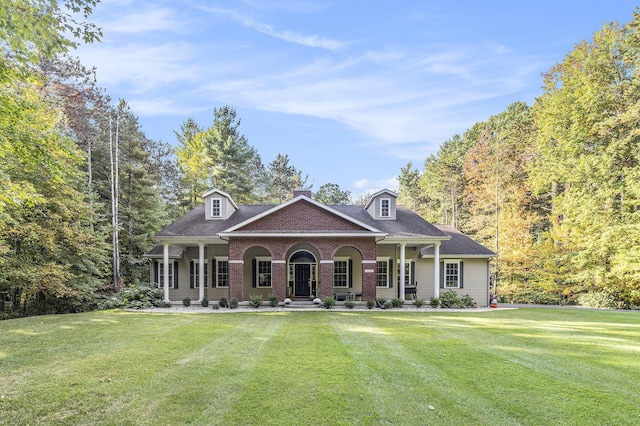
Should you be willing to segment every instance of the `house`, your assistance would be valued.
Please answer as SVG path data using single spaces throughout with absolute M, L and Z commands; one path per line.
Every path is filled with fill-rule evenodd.
M 279 205 L 237 205 L 229 194 L 214 188 L 202 196 L 206 202 L 155 234 L 160 243 L 145 255 L 152 260 L 151 280 L 164 290 L 164 301 L 180 301 L 187 297 L 195 301 L 229 299 L 248 301 L 250 296 L 275 294 L 279 299 L 335 296 L 339 300 L 371 300 L 378 297 L 407 299 L 437 297 L 441 291 L 451 289 L 461 294 L 469 294 L 480 307 L 489 303 L 489 260 L 495 254 L 449 226 L 432 225 L 410 210 L 397 204 L 398 194 L 386 189 L 373 194 L 365 205 L 325 205 L 312 199 L 310 191 L 295 191 L 293 198 Z

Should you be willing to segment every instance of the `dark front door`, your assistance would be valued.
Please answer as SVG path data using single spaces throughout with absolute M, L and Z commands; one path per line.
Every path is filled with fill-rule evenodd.
M 295 264 L 295 281 L 294 294 L 299 297 L 308 297 L 310 294 L 310 271 L 311 269 L 309 264 Z

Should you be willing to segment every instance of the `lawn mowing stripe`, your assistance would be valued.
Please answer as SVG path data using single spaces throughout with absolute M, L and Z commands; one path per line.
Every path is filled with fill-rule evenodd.
M 423 340 L 422 346 L 418 348 L 407 347 L 403 341 L 404 330 L 391 322 L 391 312 L 383 315 L 363 315 L 351 316 L 348 321 L 337 317 L 334 326 L 341 337 L 354 352 L 354 356 L 359 360 L 357 365 L 362 377 L 368 377 L 370 394 L 376 401 L 380 416 L 388 422 L 393 423 L 401 419 L 408 422 L 449 423 L 453 421 L 467 424 L 475 422 L 480 424 L 495 420 L 496 412 L 488 409 L 486 399 L 481 396 L 471 394 L 452 385 L 449 377 L 438 366 L 431 362 L 428 355 L 429 345 L 427 335 Z M 509 424 L 519 424 L 516 419 L 502 414 L 501 419 Z
M 166 370 L 160 370 L 149 382 L 147 387 L 151 390 L 156 389 L 158 396 L 148 411 L 149 417 L 136 424 L 173 424 L 186 422 L 218 424 L 238 396 L 237 390 L 242 388 L 250 379 L 253 368 L 260 359 L 266 343 L 282 324 L 282 319 L 275 316 L 266 321 L 258 316 L 245 316 L 233 329 L 206 343 L 197 343 L 192 350 L 182 352 L 180 357 L 174 357 Z M 124 406 L 140 404 L 139 399 L 146 399 L 146 395 L 131 395 L 134 396 Z M 197 319 L 201 321 L 218 319 L 206 317 Z M 122 408 L 115 406 L 116 413 Z M 183 407 L 189 407 L 186 412 Z
M 359 424 L 357 413 L 361 413 L 365 402 L 360 400 L 357 374 L 352 367 L 353 361 L 343 344 L 337 337 L 327 321 L 334 314 L 330 312 L 289 312 L 289 320 L 270 341 L 254 371 L 255 377 L 253 381 L 246 383 L 242 394 L 225 418 L 226 424 L 313 424 L 320 425 Z M 354 405 L 359 407 L 354 411 Z

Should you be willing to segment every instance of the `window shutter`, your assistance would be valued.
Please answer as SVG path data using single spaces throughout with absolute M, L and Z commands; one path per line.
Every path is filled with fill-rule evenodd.
M 192 260 L 190 263 L 190 288 L 194 288 L 195 286 L 195 278 L 194 263 Z
M 158 287 L 159 285 L 159 263 L 158 261 L 154 261 L 153 263 L 154 267 L 154 281 Z
M 253 259 L 252 260 L 252 286 L 254 289 L 257 285 L 256 283 L 257 281 L 257 263 L 255 258 Z
M 217 265 L 217 261 L 218 260 L 214 259 L 212 261 L 212 288 L 215 288 L 217 284 L 217 274 L 216 270 Z
M 353 287 L 353 263 L 352 259 L 349 259 L 348 264 L 348 269 L 349 267 L 348 274 L 348 287 L 351 288 Z
M 464 265 L 462 261 L 459 264 L 459 288 L 463 288 L 464 275 L 463 272 L 464 270 L 463 265 Z
M 388 286 L 389 288 L 393 288 L 393 264 L 393 260 L 391 259 L 389 259 L 388 266 Z
M 208 265 L 205 261 L 204 264 L 204 285 L 205 289 L 207 287 L 208 279 Z
M 415 261 L 411 261 L 410 272 L 410 280 L 409 284 L 410 286 L 414 286 L 415 284 Z
M 174 281 L 174 288 L 177 289 L 178 289 L 178 262 L 174 262 L 173 264 L 174 268 L 174 275 L 173 273 Z
M 440 268 L 440 288 L 444 288 L 445 277 L 444 276 L 445 270 L 445 266 L 444 262 L 441 262 L 439 266 Z

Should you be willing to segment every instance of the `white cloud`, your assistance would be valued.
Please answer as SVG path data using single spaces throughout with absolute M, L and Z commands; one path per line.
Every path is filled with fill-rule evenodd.
M 113 85 L 119 84 L 127 87 L 130 93 L 139 93 L 150 90 L 162 85 L 176 83 L 193 82 L 202 78 L 198 63 L 194 64 L 194 59 L 197 55 L 197 48 L 189 43 L 181 42 L 166 42 L 158 45 L 149 45 L 134 43 L 116 46 L 104 45 L 85 47 L 81 47 L 78 52 L 87 66 L 97 66 L 97 73 L 100 84 Z
M 175 31 L 181 28 L 187 24 L 183 19 L 179 19 L 175 11 L 167 8 L 152 8 L 135 12 L 107 21 L 97 23 L 102 28 L 104 33 L 142 33 L 154 31 Z
M 245 15 L 240 14 L 234 11 L 212 7 L 208 7 L 204 10 L 218 15 L 227 16 L 236 21 L 240 22 L 245 26 L 259 32 L 282 40 L 288 42 L 311 47 L 316 47 L 329 50 L 336 50 L 345 46 L 344 42 L 330 39 L 314 35 L 309 36 L 303 35 L 290 31 L 277 31 L 270 25 L 259 22 Z

